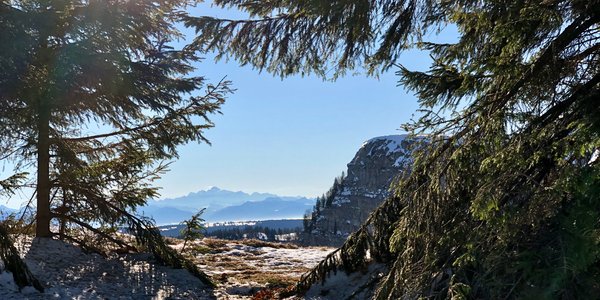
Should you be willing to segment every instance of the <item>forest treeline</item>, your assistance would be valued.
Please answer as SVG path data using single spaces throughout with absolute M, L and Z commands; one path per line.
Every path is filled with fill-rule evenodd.
M 208 237 L 231 240 L 255 239 L 274 242 L 283 241 L 295 241 L 296 237 L 289 234 L 298 234 L 301 230 L 301 228 L 272 228 L 260 226 L 235 226 L 237 227 L 213 230 L 204 234 Z
M 317 221 L 321 215 L 322 210 L 331 207 L 333 203 L 336 194 L 343 190 L 343 182 L 346 177 L 346 175 L 343 171 L 342 174 L 334 179 L 334 181 L 332 185 L 327 192 L 317 198 L 315 204 L 311 210 L 307 210 L 303 216 L 303 232 L 310 234 L 314 230 L 316 226 Z M 334 223 L 332 229 L 334 233 L 337 232 L 337 224 Z M 328 225 L 326 230 L 329 230 Z

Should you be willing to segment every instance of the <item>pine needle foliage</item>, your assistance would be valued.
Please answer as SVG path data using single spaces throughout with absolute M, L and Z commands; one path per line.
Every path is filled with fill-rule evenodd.
M 9 232 L 6 227 L 7 221 L 5 220 L 0 223 L 0 261 L 2 262 L 3 268 L 0 272 L 5 271 L 12 272 L 14 281 L 20 289 L 27 286 L 31 286 L 43 293 L 44 288 L 40 282 L 35 277 L 21 258 L 18 251 L 14 245 L 14 242 Z M 25 178 L 26 174 L 15 174 L 15 175 L 0 181 L 0 196 L 4 196 L 11 195 L 21 185 L 21 181 Z
M 600 2 L 573 0 L 541 1 L 271 1 L 223 0 L 216 4 L 244 9 L 254 18 L 249 20 L 221 20 L 214 18 L 188 18 L 186 22 L 198 30 L 197 47 L 219 50 L 240 60 L 282 76 L 294 73 L 315 72 L 325 77 L 331 69 L 338 75 L 360 65 L 372 70 L 398 66 L 399 83 L 419 96 L 420 118 L 404 126 L 410 133 L 430 135 L 431 143 L 416 152 L 410 175 L 400 177 L 393 187 L 394 193 L 338 251 L 329 256 L 301 280 L 297 289 L 303 290 L 339 269 L 351 272 L 372 261 L 384 262 L 389 268 L 374 292 L 374 299 L 452 298 L 457 299 L 543 298 L 590 299 L 600 294 L 600 201 L 600 117 Z M 402 67 L 398 59 L 402 49 L 413 47 L 429 52 L 432 62 L 428 70 L 419 73 Z M 458 36 L 455 42 L 439 43 L 425 39 L 429 34 L 445 28 L 457 28 Z
M 2 0 L 0 4 L 0 89 L 0 150 L 2 160 L 10 160 L 17 168 L 16 180 L 24 170 L 36 169 L 36 236 L 41 237 L 58 236 L 76 243 L 91 251 L 103 251 L 96 246 L 102 245 L 109 249 L 130 251 L 146 247 L 164 263 L 178 267 L 186 267 L 206 282 L 208 278 L 166 245 L 150 220 L 136 216 L 136 208 L 158 194 L 153 182 L 168 169 L 168 161 L 178 157 L 177 147 L 188 142 L 208 142 L 203 133 L 214 125 L 208 117 L 218 112 L 231 90 L 226 79 L 212 85 L 195 73 L 194 63 L 200 61 L 197 50 L 174 46 L 184 37 L 175 26 L 185 14 L 185 8 L 198 2 L 191 0 L 90 0 Z M 130 227 L 138 240 L 136 245 L 116 232 L 121 227 Z M 50 225 L 59 223 L 59 232 L 53 232 Z M 4 180 L 2 186 L 15 185 L 9 180 Z
M 217 0 L 212 2 L 217 6 L 239 8 L 249 14 L 249 18 L 244 20 L 221 19 L 207 16 L 199 17 L 185 16 L 185 24 L 196 29 L 195 47 L 204 50 L 215 50 L 222 54 L 217 58 L 232 56 L 243 64 L 250 64 L 261 70 L 265 70 L 281 76 L 298 73 L 307 74 L 313 73 L 329 77 L 332 70 L 334 78 L 363 63 L 367 63 L 373 73 L 381 65 L 385 68 L 391 67 L 390 63 L 406 45 L 406 41 L 410 34 L 416 31 L 417 19 L 429 10 L 429 0 L 421 2 L 413 0 L 405 1 L 385 0 L 331 1 L 293 1 L 285 0 L 263 1 L 233 0 Z M 378 43 L 381 38 L 384 42 Z
M 199 239 L 203 236 L 203 232 L 206 228 L 202 224 L 206 221 L 200 217 L 204 212 L 206 208 L 203 208 L 195 214 L 189 219 L 182 222 L 179 224 L 184 226 L 179 235 L 183 238 L 184 242 L 181 249 L 181 252 L 184 252 L 188 243 L 194 240 Z
M 345 180 L 346 176 L 343 171 L 342 174 L 334 179 L 334 181 L 332 185 L 327 192 L 319 197 L 317 197 L 316 202 L 312 209 L 306 211 L 303 217 L 303 231 L 307 233 L 311 233 L 316 226 L 317 221 L 322 214 L 323 210 L 331 207 L 336 194 L 343 189 L 343 181 Z M 332 233 L 336 234 L 336 229 L 333 229 Z
M 3 262 L 5 271 L 10 271 L 13 275 L 15 282 L 20 289 L 26 286 L 31 286 L 43 293 L 44 288 L 31 272 L 19 255 L 18 251 L 15 247 L 13 242 L 3 224 L 0 224 L 0 259 Z

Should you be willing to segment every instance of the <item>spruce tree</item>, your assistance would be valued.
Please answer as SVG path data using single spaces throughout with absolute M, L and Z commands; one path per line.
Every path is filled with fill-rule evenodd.
M 101 208 L 97 221 L 109 218 L 109 206 L 114 205 L 119 209 L 132 209 L 157 192 L 146 183 L 166 168 L 160 161 L 177 157 L 176 146 L 189 141 L 206 141 L 201 132 L 212 125 L 207 116 L 218 111 L 228 90 L 226 81 L 215 86 L 206 85 L 202 77 L 190 75 L 194 69 L 191 64 L 200 59 L 194 51 L 175 49 L 170 45 L 182 36 L 173 25 L 181 11 L 191 1 L 87 1 L 41 0 L 37 1 L 12 1 L 2 3 L 3 16 L 1 22 L 11 29 L 3 38 L 15 40 L 0 56 L 2 79 L 0 83 L 3 123 L 11 126 L 10 132 L 3 132 L 3 139 L 11 142 L 15 159 L 35 163 L 37 170 L 37 235 L 44 238 L 51 235 L 49 224 L 55 212 L 52 207 L 62 207 L 64 213 Z M 208 89 L 204 96 L 196 96 L 203 87 Z M 67 217 L 79 218 L 74 214 Z
M 360 66 L 373 73 L 396 67 L 401 85 L 417 94 L 421 108 L 419 119 L 405 125 L 405 129 L 416 134 L 430 134 L 430 143 L 416 150 L 410 176 L 400 177 L 394 186 L 394 192 L 340 248 L 305 276 L 298 286 L 299 290 L 327 278 L 326 274 L 338 268 L 352 272 L 371 260 L 387 264 L 390 268 L 379 282 L 373 297 L 379 299 L 420 298 L 591 298 L 600 293 L 599 249 L 600 171 L 598 156 L 600 145 L 600 36 L 600 2 L 572 0 L 544 1 L 420 1 L 391 0 L 371 1 L 275 1 L 217 0 L 216 5 L 236 7 L 251 14 L 248 20 L 229 20 L 212 17 L 188 17 L 185 23 L 197 29 L 196 47 L 213 50 L 281 76 L 313 72 L 324 77 L 330 69 L 337 75 Z M 403 68 L 400 54 L 407 48 L 417 48 L 430 54 L 432 61 L 428 71 L 418 72 Z M 437 43 L 427 38 L 445 28 L 457 28 L 458 36 L 455 42 Z
M 182 222 L 179 224 L 184 226 L 180 233 L 180 237 L 183 238 L 184 242 L 181 249 L 181 252 L 184 252 L 188 243 L 194 240 L 199 239 L 203 237 L 203 232 L 206 229 L 203 223 L 206 221 L 200 217 L 204 212 L 206 208 L 203 208 L 189 219 Z
M 308 210 L 304 213 L 303 218 L 303 232 L 308 233 L 310 233 L 312 230 L 312 225 L 313 223 L 311 218 L 312 214 L 312 210 Z
M 167 161 L 177 157 L 177 146 L 191 141 L 208 142 L 202 133 L 213 125 L 208 116 L 218 112 L 226 94 L 230 92 L 227 80 L 213 85 L 193 73 L 193 64 L 201 60 L 194 49 L 174 48 L 175 43 L 183 37 L 175 26 L 185 13 L 185 8 L 196 1 L 159 0 L 155 1 L 133 0 L 129 1 L 107 0 L 82 1 L 76 0 L 15 0 L 0 2 L 0 21 L 3 31 L 0 35 L 0 113 L 2 150 L 22 171 L 32 167 L 36 172 L 36 236 L 49 238 L 55 234 L 51 229 L 52 219 L 60 218 L 62 236 L 91 250 L 98 250 L 93 243 L 80 238 L 80 231 L 96 235 L 104 244 L 133 250 L 132 241 L 123 241 L 113 234 L 118 227 L 128 227 L 135 235 L 138 243 L 156 254 L 160 261 L 176 266 L 192 267 L 197 276 L 206 277 L 164 244 L 152 221 L 135 215 L 136 207 L 146 204 L 146 199 L 157 196 L 157 188 L 151 185 L 167 168 Z

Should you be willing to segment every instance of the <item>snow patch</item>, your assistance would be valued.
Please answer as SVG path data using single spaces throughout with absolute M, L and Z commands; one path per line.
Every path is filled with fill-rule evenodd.
M 349 188 L 345 187 L 344 188 L 340 193 L 340 195 L 345 196 L 350 196 L 352 193 Z
M 381 279 L 386 268 L 384 264 L 371 263 L 366 273 L 360 272 L 355 272 L 348 275 L 346 272 L 340 270 L 335 273 L 330 273 L 323 284 L 316 283 L 312 285 L 305 295 L 305 299 L 323 300 L 330 299 L 370 299 L 372 295 L 377 282 Z
M 600 149 L 596 149 L 593 153 L 589 161 L 588 160 L 588 165 L 590 165 L 596 162 L 600 156 Z
M 342 206 L 343 204 L 350 203 L 351 201 L 349 198 L 345 197 L 341 196 L 343 197 L 335 197 L 335 198 L 332 202 L 332 204 L 338 206 Z
M 409 164 L 410 160 L 411 159 L 404 156 L 401 156 L 397 158 L 393 165 L 395 167 L 400 167 L 406 164 Z
M 402 143 L 409 135 L 392 135 L 388 136 L 377 137 L 372 139 L 365 142 L 360 148 L 368 146 L 366 145 L 371 145 L 375 143 L 381 143 L 376 147 L 371 148 L 367 156 L 372 156 L 374 151 L 385 150 L 385 155 L 388 156 L 394 153 L 402 150 Z
M 403 135 L 390 135 L 377 137 L 370 139 L 365 142 L 364 142 L 362 146 L 378 141 L 387 141 L 392 142 L 396 144 L 401 144 L 401 142 L 405 140 L 409 135 L 405 134 L 401 134 Z
M 0 270 L 0 290 L 5 291 L 3 290 L 9 291 L 18 292 L 18 287 L 14 281 L 13 275 L 12 273 L 5 270 Z
M 151 255 L 147 254 L 114 255 L 106 259 L 96 254 L 86 254 L 76 247 L 58 240 L 46 239 L 27 239 L 20 247 L 23 251 L 24 260 L 32 272 L 45 287 L 45 293 L 41 293 L 30 287 L 24 288 L 20 293 L 9 272 L 0 272 L 0 299 L 6 300 L 19 299 L 119 299 L 178 299 L 214 299 L 211 290 L 185 270 L 166 267 L 155 264 Z

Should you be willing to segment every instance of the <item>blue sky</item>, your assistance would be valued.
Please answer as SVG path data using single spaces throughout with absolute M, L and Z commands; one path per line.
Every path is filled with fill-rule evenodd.
M 364 141 L 376 136 L 403 133 L 398 129 L 402 123 L 408 122 L 418 106 L 416 98 L 397 85 L 398 78 L 393 69 L 377 78 L 369 77 L 357 69 L 358 75 L 342 77 L 335 82 L 329 82 L 313 76 L 295 76 L 282 79 L 263 72 L 262 74 L 248 66 L 241 67 L 234 61 L 214 61 L 210 56 L 198 66 L 198 72 L 215 83 L 225 76 L 233 82 L 236 92 L 228 98 L 222 110 L 223 115 L 213 117 L 216 127 L 205 132 L 212 145 L 190 144 L 181 148 L 180 159 L 171 165 L 171 171 L 157 183 L 163 187 L 161 194 L 165 197 L 175 197 L 212 186 L 234 190 L 266 192 L 288 195 L 317 196 L 325 192 L 331 185 L 335 176 L 346 170 L 346 166 Z M 428 65 L 428 55 L 413 51 L 404 54 L 400 62 L 409 68 L 422 69 Z M 214 9 L 205 4 L 192 10 L 193 15 L 216 15 L 232 18 L 241 17 L 239 13 Z
M 171 171 L 158 183 L 163 187 L 162 194 L 166 197 L 178 196 L 210 186 L 236 190 L 268 192 L 284 195 L 315 196 L 325 192 L 331 184 L 335 176 L 346 170 L 346 165 L 364 141 L 375 136 L 401 133 L 398 129 L 402 123 L 408 121 L 417 107 L 415 98 L 396 86 L 397 77 L 392 74 L 385 74 L 378 79 L 359 76 L 341 78 L 335 82 L 326 82 L 314 77 L 292 77 L 281 80 L 268 74 L 260 74 L 249 68 L 240 68 L 234 63 L 219 63 L 205 62 L 200 67 L 202 73 L 215 81 L 225 75 L 232 81 L 237 91 L 228 98 L 222 110 L 223 115 L 213 117 L 216 127 L 205 132 L 212 145 L 190 144 L 181 148 L 180 159 L 171 165 Z

